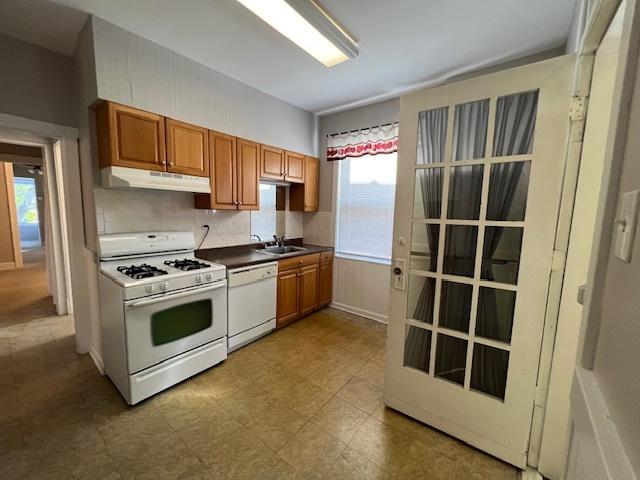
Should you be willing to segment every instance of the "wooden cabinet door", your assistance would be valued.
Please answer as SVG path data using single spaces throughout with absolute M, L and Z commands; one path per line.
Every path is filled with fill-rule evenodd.
M 99 164 L 100 168 L 115 166 L 160 171 L 166 171 L 165 122 L 164 117 L 151 113 L 111 102 L 104 102 L 96 108 L 96 123 L 99 151 Z
M 333 263 L 330 261 L 320 263 L 319 270 L 318 281 L 319 285 L 318 290 L 318 305 L 326 305 L 332 302 L 332 289 Z
M 287 151 L 285 153 L 285 180 L 295 183 L 304 183 L 304 155 L 293 152 Z
M 260 170 L 260 144 L 241 139 L 237 140 L 237 176 L 238 210 L 259 210 L 259 192 Z
M 316 309 L 318 302 L 318 281 L 319 265 L 315 264 L 300 269 L 300 314 L 305 315 L 311 313 Z
M 293 269 L 278 274 L 277 297 L 277 327 L 283 326 L 297 318 L 299 315 L 299 269 Z
M 304 211 L 307 212 L 318 211 L 319 203 L 319 161 L 317 158 L 309 157 L 305 157 L 305 167 L 304 190 Z
M 188 175 L 209 177 L 209 158 L 208 129 L 202 128 L 172 119 L 168 118 L 165 120 L 166 126 L 167 158 L 167 171 L 177 173 Z
M 211 194 L 195 194 L 195 207 L 205 209 L 220 209 L 233 210 L 237 209 L 236 172 L 236 138 L 232 136 L 213 131 L 209 131 L 208 135 L 210 162 L 210 174 Z
M 268 179 L 284 180 L 284 150 L 266 145 L 261 145 L 260 149 L 261 151 L 261 170 L 260 177 Z

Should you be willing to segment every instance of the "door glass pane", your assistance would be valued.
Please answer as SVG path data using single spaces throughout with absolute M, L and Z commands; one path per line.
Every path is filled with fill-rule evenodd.
M 415 368 L 428 373 L 429 371 L 432 332 L 428 330 L 413 326 L 408 325 L 406 329 L 404 356 L 404 366 Z
M 448 208 L 447 217 L 453 219 L 465 219 L 474 220 L 479 218 L 481 200 L 483 171 L 484 167 L 480 165 L 464 166 L 450 168 L 450 174 Z
M 435 295 L 435 290 L 436 280 L 432 278 L 410 275 L 408 283 L 407 312 L 407 317 L 412 319 L 431 324 L 433 320 L 433 314 Z
M 441 108 L 425 111 L 419 113 L 418 126 L 417 153 L 416 164 L 439 163 L 444 161 L 444 155 L 448 113 L 448 107 Z
M 462 339 L 439 333 L 437 339 L 435 370 L 435 376 L 463 385 L 464 383 L 466 361 L 467 349 L 467 341 Z
M 503 221 L 524 221 L 525 216 L 531 161 L 524 162 L 510 162 L 493 164 L 491 168 L 487 209 L 486 220 Z
M 444 260 L 443 269 L 445 274 L 473 277 L 474 273 L 478 227 L 474 226 L 448 225 L 446 227 Z
M 161 345 L 184 338 L 211 327 L 212 323 L 212 303 L 210 299 L 205 299 L 175 306 L 152 314 L 151 319 L 151 328 L 152 344 L 155 346 Z
M 506 387 L 509 358 L 509 352 L 497 348 L 475 343 L 474 347 L 471 377 L 471 388 L 495 397 L 504 400 Z
M 475 335 L 503 342 L 510 343 L 511 339 L 516 297 L 516 292 L 485 287 L 480 287 L 476 322 Z
M 485 227 L 485 233 L 482 263 L 482 279 L 494 281 L 503 283 L 516 284 L 518 275 L 522 241 L 523 229 L 516 227 Z
M 440 225 L 432 224 L 414 223 L 412 226 L 412 232 L 410 256 L 410 269 L 415 270 L 436 272 L 437 263 Z
M 485 155 L 485 149 L 487 134 L 489 107 L 489 99 L 457 105 L 455 109 L 453 139 L 453 156 L 454 160 L 465 160 L 483 158 Z
M 519 155 L 532 153 L 537 109 L 538 90 L 529 92 L 515 94 L 498 98 L 496 106 L 496 114 L 494 135 L 493 156 Z
M 443 176 L 443 168 L 429 168 L 416 170 L 414 197 L 414 218 L 425 219 L 423 218 L 439 219 L 441 215 L 442 192 Z
M 469 331 L 469 326 L 473 289 L 472 285 L 443 281 L 441 291 L 440 311 L 439 316 L 439 326 L 448 328 L 466 333 Z

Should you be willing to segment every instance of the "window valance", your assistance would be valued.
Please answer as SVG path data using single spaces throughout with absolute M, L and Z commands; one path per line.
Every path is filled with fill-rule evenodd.
M 326 157 L 329 161 L 360 157 L 366 155 L 389 154 L 397 151 L 398 147 L 398 123 L 372 127 L 328 136 Z

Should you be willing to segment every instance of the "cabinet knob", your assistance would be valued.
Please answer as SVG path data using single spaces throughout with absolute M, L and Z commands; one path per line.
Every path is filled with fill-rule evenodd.
M 162 165 L 166 165 L 166 161 L 164 160 L 162 160 L 161 163 Z
M 243 205 L 243 202 L 239 202 L 239 205 Z
M 169 166 L 173 167 L 175 165 L 173 161 L 171 161 L 170 163 L 169 161 Z

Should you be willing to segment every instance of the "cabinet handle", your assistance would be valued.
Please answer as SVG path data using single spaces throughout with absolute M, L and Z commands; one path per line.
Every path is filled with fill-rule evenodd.
M 170 161 L 172 162 L 169 162 L 169 166 L 173 167 L 175 165 L 174 162 Z
M 239 202 L 239 205 L 243 205 L 243 202 Z
M 161 163 L 161 165 L 164 165 L 162 166 L 166 165 L 166 161 L 164 160 L 162 160 Z

